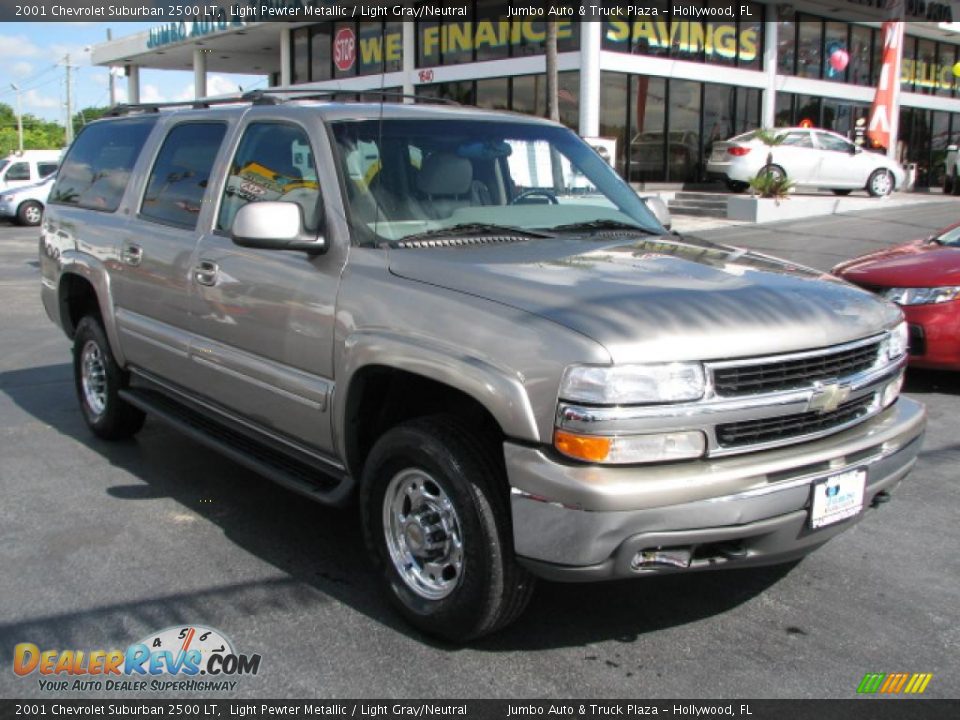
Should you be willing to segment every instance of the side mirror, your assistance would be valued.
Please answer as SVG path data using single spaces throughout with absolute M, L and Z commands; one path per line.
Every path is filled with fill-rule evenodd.
M 249 202 L 239 209 L 234 218 L 230 237 L 237 246 L 273 250 L 284 250 L 301 251 L 310 254 L 321 254 L 328 249 L 323 235 L 311 236 L 304 230 L 303 211 L 300 205 L 293 202 L 273 201 Z

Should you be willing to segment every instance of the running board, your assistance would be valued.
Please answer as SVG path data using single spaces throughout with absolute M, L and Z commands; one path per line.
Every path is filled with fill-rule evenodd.
M 157 390 L 136 387 L 121 390 L 119 394 L 125 401 L 175 428 L 195 440 L 217 451 L 236 462 L 295 492 L 327 505 L 341 506 L 347 504 L 353 490 L 353 482 L 347 473 L 333 468 L 322 468 L 305 453 L 285 452 L 247 432 L 232 427 L 184 404 Z

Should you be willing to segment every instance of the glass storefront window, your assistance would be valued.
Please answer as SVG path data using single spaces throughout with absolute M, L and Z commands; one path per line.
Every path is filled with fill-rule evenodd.
M 796 37 L 797 27 L 795 22 L 791 21 L 782 21 L 778 23 L 778 50 L 777 54 L 778 60 L 778 73 L 786 75 L 792 75 L 796 73 Z
M 666 179 L 666 168 L 664 160 L 664 138 L 666 114 L 666 79 L 644 76 L 632 76 L 631 80 L 631 102 L 629 142 L 626 152 L 628 167 L 627 179 L 631 182 L 660 181 Z
M 329 80 L 332 76 L 331 45 L 331 23 L 322 23 L 310 27 L 310 54 L 311 60 L 310 81 L 316 81 Z
M 725 140 L 737 134 L 735 126 L 735 119 L 737 112 L 737 87 L 715 84 L 706 84 L 704 88 L 702 113 L 703 117 L 703 133 L 704 157 L 709 157 L 714 143 Z
M 857 85 L 871 85 L 871 59 L 873 30 L 869 27 L 853 25 L 850 31 L 851 43 L 849 51 L 848 82 Z
M 809 16 L 803 16 L 798 23 L 797 61 L 796 75 L 803 77 L 820 78 L 822 68 L 822 22 Z
M 796 96 L 796 109 L 794 122 L 797 126 L 806 121 L 811 123 L 813 127 L 821 127 L 821 109 L 822 99 L 818 97 L 802 96 Z
M 514 111 L 542 117 L 546 115 L 546 88 L 545 77 L 541 75 L 516 76 L 512 80 L 511 107 Z
M 953 95 L 956 84 L 956 78 L 953 71 L 953 67 L 956 62 L 957 58 L 956 52 L 957 46 L 945 43 L 938 43 L 938 64 L 937 75 L 938 79 L 937 94 L 948 96 Z
M 905 91 L 913 91 L 916 71 L 917 39 L 909 36 L 905 36 L 902 56 L 901 69 L 901 89 Z M 881 64 L 880 60 L 877 65 Z
M 838 82 L 846 82 L 848 63 L 845 65 L 841 62 L 842 54 L 846 53 L 849 59 L 850 53 L 847 34 L 848 24 L 841 22 L 825 22 L 824 27 L 823 78 L 827 80 Z
M 793 107 L 794 95 L 785 93 L 777 93 L 775 104 L 775 125 L 778 127 L 787 127 L 793 125 Z
M 761 127 L 761 101 L 762 95 L 760 89 L 748 88 L 736 88 L 736 109 L 734 134 L 738 134 Z M 710 90 L 711 85 L 707 85 L 705 89 Z M 709 157 L 705 150 L 704 157 Z
M 919 40 L 917 44 L 917 53 L 914 71 L 914 88 L 916 92 L 927 94 L 935 93 L 938 82 L 936 43 L 931 40 Z
M 477 0 L 476 9 L 477 34 L 479 39 L 481 34 L 493 30 L 493 36 L 496 40 L 496 33 L 502 22 L 507 22 L 507 18 L 509 3 L 502 0 Z M 496 42 L 482 42 L 477 45 L 475 58 L 479 61 L 509 58 L 510 48 L 508 43 Z
M 507 110 L 510 108 L 509 95 L 509 78 L 495 78 L 493 79 L 479 80 L 476 84 L 476 105 L 483 108 L 495 110 Z
M 306 27 L 297 29 L 292 32 L 291 53 L 291 79 L 293 83 L 303 83 L 309 81 L 310 63 L 309 40 L 309 28 Z
M 945 112 L 932 112 L 931 159 L 930 164 L 931 168 L 930 187 L 938 187 L 943 185 L 945 170 L 946 147 L 950 144 L 950 114 Z
M 599 132 L 601 137 L 608 137 L 615 138 L 617 142 L 616 148 L 617 154 L 615 166 L 621 176 L 626 177 L 627 120 L 628 104 L 628 76 L 624 74 L 608 72 L 602 72 L 599 115 Z
M 668 180 L 674 182 L 695 182 L 699 180 L 700 158 L 699 153 L 700 143 L 701 83 L 681 80 L 671 80 L 669 87 L 669 100 L 667 142 L 667 160 Z

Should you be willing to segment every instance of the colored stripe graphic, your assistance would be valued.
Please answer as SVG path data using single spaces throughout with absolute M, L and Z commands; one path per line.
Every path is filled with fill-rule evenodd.
M 923 694 L 933 677 L 933 673 L 866 673 L 857 688 L 856 692 L 862 694 L 871 694 L 875 693 L 886 694 Z

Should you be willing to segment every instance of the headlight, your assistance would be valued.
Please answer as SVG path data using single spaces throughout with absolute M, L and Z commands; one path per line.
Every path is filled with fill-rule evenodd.
M 960 297 L 960 286 L 945 286 L 943 287 L 915 288 L 890 288 L 883 293 L 885 298 L 899 305 L 915 305 L 934 304 L 952 301 Z
M 13 197 L 8 195 L 0 195 L 0 203 L 8 202 L 12 202 L 13 201 Z
M 703 367 L 700 363 L 675 363 L 610 366 L 571 366 L 566 369 L 562 380 L 559 394 L 561 399 L 584 403 L 614 405 L 664 403 L 696 400 L 703 397 L 705 389 L 705 377 Z
M 902 322 L 890 331 L 883 343 L 887 360 L 894 360 L 898 359 L 907 353 L 909 344 L 909 332 L 907 322 Z

